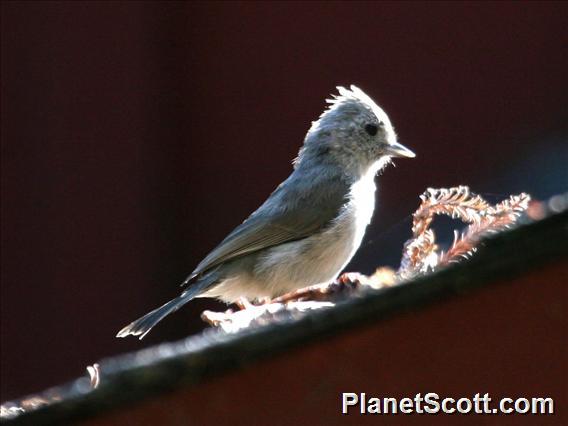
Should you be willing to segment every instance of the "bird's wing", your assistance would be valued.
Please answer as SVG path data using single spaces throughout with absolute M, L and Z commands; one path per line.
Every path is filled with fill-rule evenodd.
M 345 199 L 347 192 L 347 185 L 340 180 L 331 185 L 321 185 L 321 191 L 313 182 L 307 184 L 311 186 L 308 197 L 301 187 L 294 191 L 288 189 L 291 185 L 282 185 L 275 190 L 264 204 L 245 221 L 231 232 L 214 250 L 209 253 L 186 280 L 184 284 L 189 282 L 198 275 L 224 262 L 264 249 L 288 242 L 299 240 L 307 237 L 328 225 L 333 219 L 337 217 L 341 208 L 345 203 Z M 333 192 L 326 189 L 330 187 L 334 188 Z

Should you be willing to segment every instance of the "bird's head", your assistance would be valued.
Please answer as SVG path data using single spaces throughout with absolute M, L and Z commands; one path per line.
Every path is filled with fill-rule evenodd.
M 397 142 L 397 136 L 387 114 L 367 94 L 352 84 L 349 89 L 338 87 L 338 94 L 327 100 L 329 106 L 321 115 L 318 120 L 313 122 L 296 163 L 302 163 L 304 157 L 320 158 L 325 161 L 332 160 L 355 172 L 364 173 L 371 167 L 378 169 L 383 165 L 388 163 L 392 157 L 416 157 L 413 152 Z

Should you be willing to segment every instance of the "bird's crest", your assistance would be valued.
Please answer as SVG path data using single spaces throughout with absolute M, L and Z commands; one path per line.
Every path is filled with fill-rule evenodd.
M 338 94 L 332 94 L 330 98 L 326 99 L 326 101 L 329 105 L 327 109 L 321 114 L 320 118 L 330 112 L 337 110 L 340 106 L 352 104 L 355 105 L 361 105 L 374 113 L 379 121 L 390 124 L 390 121 L 387 115 L 382 108 L 377 105 L 374 100 L 370 97 L 358 87 L 352 84 L 349 89 L 342 86 L 337 86 Z

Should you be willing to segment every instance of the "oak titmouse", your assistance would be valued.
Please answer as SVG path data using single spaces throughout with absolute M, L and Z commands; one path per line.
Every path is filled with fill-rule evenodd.
M 415 157 L 414 153 L 397 142 L 395 133 L 387 114 L 363 91 L 352 85 L 349 89 L 338 87 L 339 94 L 327 100 L 330 105 L 312 125 L 295 160 L 293 173 L 278 186 L 263 204 L 206 256 L 184 282 L 187 287 L 179 296 L 123 328 L 116 337 L 133 335 L 142 337 L 163 318 L 196 297 L 214 297 L 232 303 L 242 297 L 252 299 L 278 296 L 290 291 L 313 285 L 328 283 L 335 279 L 352 257 L 361 243 L 365 230 L 371 219 L 375 202 L 375 175 L 395 157 Z

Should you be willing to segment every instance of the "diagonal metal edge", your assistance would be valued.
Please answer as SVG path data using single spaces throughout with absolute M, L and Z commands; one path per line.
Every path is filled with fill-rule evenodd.
M 488 238 L 472 259 L 440 271 L 390 288 L 373 291 L 337 304 L 332 308 L 309 312 L 300 318 L 290 318 L 286 321 L 252 329 L 230 335 L 211 329 L 177 342 L 167 343 L 100 361 L 101 385 L 96 389 L 90 391 L 86 377 L 46 391 L 40 395 L 59 394 L 61 400 L 10 419 L 1 419 L 4 424 L 60 424 L 83 419 L 184 386 L 194 385 L 214 376 L 249 365 L 258 360 L 306 343 L 312 343 L 348 330 L 358 325 L 367 325 L 398 313 L 413 310 L 440 300 L 458 296 L 490 284 L 502 277 L 514 277 L 543 264 L 568 257 L 568 210 Z

